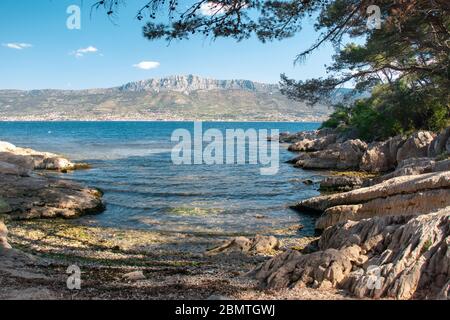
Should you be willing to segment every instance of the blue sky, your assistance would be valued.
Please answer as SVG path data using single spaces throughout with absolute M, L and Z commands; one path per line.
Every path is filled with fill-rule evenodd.
M 323 47 L 312 56 L 303 64 L 294 66 L 293 61 L 296 55 L 314 42 L 316 35 L 312 27 L 313 21 L 306 21 L 302 32 L 296 38 L 263 44 L 255 39 L 239 42 L 229 39 L 221 39 L 213 41 L 199 37 L 188 40 L 173 42 L 169 45 L 163 41 L 150 42 L 142 36 L 142 27 L 145 23 L 134 18 L 138 9 L 146 0 L 127 0 L 127 7 L 122 7 L 118 16 L 113 24 L 102 11 L 96 11 L 90 16 L 92 0 L 0 0 L 0 89 L 40 89 L 47 88 L 74 89 L 116 86 L 131 81 L 178 74 L 191 74 L 220 79 L 246 79 L 263 82 L 275 83 L 279 81 L 279 75 L 283 72 L 296 79 L 304 79 L 326 75 L 324 64 L 329 64 L 334 50 L 329 46 Z M 67 7 L 74 4 L 81 6 L 81 30 L 70 30 L 66 27 Z M 145 65 L 151 69 L 141 69 L 136 66 L 144 60 L 156 63 Z

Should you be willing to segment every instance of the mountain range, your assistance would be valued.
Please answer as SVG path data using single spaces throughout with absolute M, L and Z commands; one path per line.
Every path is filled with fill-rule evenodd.
M 187 75 L 137 81 L 111 88 L 79 90 L 58 90 L 54 89 L 34 90 L 0 90 L 0 120 L 208 120 L 241 121 L 323 121 L 332 110 L 326 105 L 309 106 L 305 103 L 292 101 L 281 94 L 278 85 L 254 82 L 249 80 L 220 80 L 203 78 L 192 75 Z

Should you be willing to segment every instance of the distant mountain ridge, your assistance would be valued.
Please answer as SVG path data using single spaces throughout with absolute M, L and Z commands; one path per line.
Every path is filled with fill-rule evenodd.
M 328 106 L 320 105 L 313 107 L 308 106 L 304 103 L 290 100 L 280 93 L 278 84 L 268 84 L 245 80 L 220 80 L 204 78 L 193 75 L 176 75 L 168 77 L 130 82 L 120 86 L 109 88 L 99 88 L 80 90 L 59 90 L 55 89 L 35 90 L 0 90 L 0 120 L 180 120 L 267 121 L 322 121 L 330 114 L 331 110 Z
M 243 90 L 267 92 L 279 91 L 279 86 L 274 84 L 267 84 L 246 80 L 220 80 L 205 78 L 193 75 L 177 75 L 163 78 L 152 79 L 130 82 L 117 88 L 122 91 L 131 91 L 135 92 L 144 91 L 152 91 L 157 92 L 166 91 L 189 92 L 200 90 Z

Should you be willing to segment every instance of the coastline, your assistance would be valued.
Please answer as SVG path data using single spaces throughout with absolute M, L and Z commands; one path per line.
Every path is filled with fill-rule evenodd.
M 310 209 L 318 213 L 321 228 L 326 229 L 321 237 L 295 238 L 296 228 L 275 231 L 263 236 L 264 245 L 256 252 L 245 252 L 245 242 L 256 240 L 237 236 L 230 239 L 230 235 L 202 236 L 179 232 L 173 233 L 86 226 L 75 220 L 12 220 L 6 215 L 6 224 L 9 230 L 8 240 L 13 249 L 7 255 L 19 255 L 23 261 L 12 270 L 6 258 L 0 264 L 0 274 L 11 280 L 4 284 L 3 298 L 24 287 L 25 298 L 33 299 L 48 298 L 87 298 L 102 297 L 106 299 L 140 298 L 155 299 L 203 299 L 217 295 L 235 299 L 281 299 L 422 298 L 426 290 L 407 273 L 397 275 L 402 284 L 400 292 L 392 289 L 374 290 L 366 287 L 368 261 L 375 263 L 384 249 L 376 247 L 361 230 L 381 230 L 375 237 L 380 241 L 406 229 L 418 241 L 413 252 L 414 259 L 405 260 L 401 258 L 390 263 L 408 263 L 407 272 L 421 272 L 416 265 L 427 251 L 440 246 L 448 230 L 435 231 L 434 224 L 448 226 L 450 208 L 446 202 L 450 197 L 444 195 L 450 182 L 449 160 L 413 158 L 412 165 L 408 161 L 397 164 L 395 170 L 362 177 L 361 185 L 352 185 L 350 191 L 325 194 L 305 200 L 296 205 L 299 210 Z M 331 133 L 321 134 L 317 131 L 294 137 L 297 141 L 284 142 L 311 150 L 301 151 L 299 161 L 305 161 L 305 156 L 320 159 L 324 155 L 343 156 L 343 151 L 336 152 L 334 148 L 341 148 L 347 140 L 338 143 L 321 144 Z M 70 264 L 79 265 L 88 276 L 85 283 L 87 291 L 81 291 L 75 295 L 64 287 L 65 269 Z M 388 206 L 395 206 L 395 210 L 382 215 L 373 206 L 365 209 L 366 203 L 377 200 L 381 195 Z M 431 190 L 436 198 L 431 207 L 415 205 L 424 190 Z M 278 246 L 269 246 L 266 237 L 283 234 L 295 235 Z M 445 270 L 429 270 L 425 264 L 425 272 L 437 274 L 435 286 L 445 288 Z M 427 143 L 427 153 L 439 138 L 448 138 L 445 133 L 431 135 Z M 346 214 L 348 203 L 355 209 L 366 210 L 358 219 L 354 210 L 350 219 Z M 418 150 L 425 150 L 421 144 L 417 150 L 409 145 L 407 136 L 402 143 L 413 155 Z M 350 175 L 343 173 L 329 176 L 338 178 L 330 186 L 339 184 Z M 289 278 L 298 271 L 288 269 L 294 265 L 304 273 L 304 278 Z M 224 248 L 225 252 L 215 255 L 206 254 L 211 248 Z M 130 279 L 127 275 L 131 272 L 141 272 L 141 279 Z M 437 232 L 432 243 L 424 237 Z M 366 146 L 366 153 L 373 149 L 378 150 L 378 145 Z M 411 190 L 406 203 L 402 198 L 407 190 Z M 35 281 L 25 280 L 23 274 L 31 275 Z M 386 277 L 385 288 L 391 288 L 391 284 Z M 428 258 L 435 256 L 437 251 L 430 251 Z M 424 180 L 422 188 L 416 179 Z M 410 243 L 399 243 L 402 248 Z M 438 259 L 446 259 L 439 253 Z M 410 205 L 414 212 L 407 211 Z M 313 270 L 322 270 L 320 275 Z M 365 157 L 362 153 L 358 161 Z M 384 269 L 388 273 L 394 270 Z

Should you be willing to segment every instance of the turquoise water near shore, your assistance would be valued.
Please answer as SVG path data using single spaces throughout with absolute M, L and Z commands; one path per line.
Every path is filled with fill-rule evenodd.
M 318 180 L 320 173 L 303 171 L 283 162 L 295 156 L 280 145 L 280 169 L 276 175 L 268 176 L 260 175 L 260 165 L 174 165 L 171 160 L 171 150 L 176 143 L 169 140 L 173 131 L 181 127 L 193 131 L 193 122 L 0 122 L 0 140 L 8 141 L 19 146 L 63 154 L 73 160 L 91 163 L 93 168 L 64 174 L 53 173 L 103 190 L 107 209 L 103 214 L 82 218 L 87 223 L 127 228 L 148 228 L 167 231 L 251 234 L 285 228 L 301 222 L 305 227 L 299 234 L 312 235 L 315 216 L 298 213 L 288 208 L 289 204 L 318 194 L 316 185 L 306 185 L 302 181 L 306 179 Z M 315 123 L 250 122 L 203 122 L 203 129 L 216 128 L 223 132 L 227 129 L 277 129 L 292 132 L 315 129 L 320 125 Z

